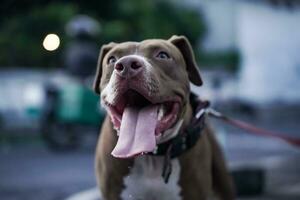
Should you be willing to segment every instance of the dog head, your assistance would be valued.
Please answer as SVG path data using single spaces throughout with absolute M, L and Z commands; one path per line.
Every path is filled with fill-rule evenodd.
M 190 89 L 189 82 L 199 86 L 203 84 L 196 65 L 193 52 L 190 44 L 184 36 L 174 36 L 167 40 L 155 39 L 145 40 L 141 42 L 110 43 L 102 47 L 99 55 L 98 66 L 94 83 L 94 89 L 96 93 L 101 94 L 101 100 L 102 104 L 106 109 L 119 136 L 117 144 L 112 153 L 115 157 L 131 157 L 142 153 L 151 152 L 155 149 L 156 145 L 177 134 L 183 120 L 189 100 Z

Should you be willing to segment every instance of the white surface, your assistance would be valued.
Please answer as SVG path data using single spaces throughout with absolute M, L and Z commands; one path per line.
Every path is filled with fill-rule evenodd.
M 240 73 L 239 90 L 239 95 L 251 101 L 269 102 L 274 101 L 294 102 L 300 100 L 300 94 L 299 90 L 300 82 L 300 8 L 296 7 L 291 10 L 285 7 L 273 7 L 267 4 L 243 2 L 239 4 L 237 17 L 238 33 L 237 33 L 239 46 L 243 60 Z
M 100 193 L 98 188 L 96 187 L 94 188 L 88 189 L 74 194 L 69 197 L 66 199 L 64 200 L 96 200 L 101 199 Z

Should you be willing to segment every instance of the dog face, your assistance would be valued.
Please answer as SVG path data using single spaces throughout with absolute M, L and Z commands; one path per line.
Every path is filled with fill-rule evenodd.
M 119 134 L 118 142 L 112 154 L 117 157 L 129 157 L 154 150 L 157 145 L 175 131 L 168 131 L 181 125 L 183 116 L 185 113 L 189 95 L 189 81 L 199 86 L 203 84 L 198 72 L 191 47 L 187 39 L 182 36 L 174 36 L 167 40 L 153 39 L 140 42 L 111 43 L 103 46 L 99 56 L 97 72 L 94 84 L 94 89 L 96 93 L 101 94 L 101 102 L 107 110 L 110 117 L 115 128 Z

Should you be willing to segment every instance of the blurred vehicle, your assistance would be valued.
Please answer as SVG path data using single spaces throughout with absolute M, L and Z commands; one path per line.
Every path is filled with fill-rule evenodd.
M 29 136 L 41 134 L 43 139 L 50 148 L 54 150 L 63 150 L 80 147 L 83 145 L 88 145 L 90 146 L 95 144 L 99 128 L 105 115 L 104 110 L 100 109 L 99 97 L 90 90 L 89 86 L 83 85 L 65 73 L 57 70 L 53 71 L 33 70 L 22 69 L 14 68 L 16 69 L 0 70 L 0 124 L 1 134 L 27 135 Z
M 98 128 L 102 123 L 105 113 L 100 107 L 99 98 L 91 89 L 90 78 L 93 76 L 98 57 L 98 47 L 95 43 L 94 38 L 100 30 L 100 26 L 96 20 L 88 16 L 82 15 L 77 15 L 70 20 L 66 27 L 67 34 L 70 38 L 70 42 L 65 50 L 64 65 L 65 71 L 68 75 L 68 81 L 63 83 L 59 81 L 50 81 L 46 82 L 45 87 L 46 100 L 44 106 L 41 123 L 41 129 L 42 135 L 50 148 L 54 150 L 65 150 L 77 148 L 83 145 L 96 144 L 97 138 L 88 136 L 98 136 L 95 134 L 87 134 L 87 132 L 96 133 Z M 87 139 L 91 139 L 88 143 Z
M 98 133 L 98 129 L 104 120 L 105 112 L 100 106 L 99 101 L 99 97 L 95 94 L 87 87 L 75 81 L 70 81 L 70 82 L 62 84 L 47 83 L 45 87 L 46 95 L 46 100 L 44 105 L 41 127 L 42 135 L 49 147 L 54 150 L 65 150 L 74 149 L 83 145 L 88 141 L 84 141 L 90 136 Z M 91 140 L 95 140 L 94 136 Z M 96 141 L 90 141 L 93 143 Z

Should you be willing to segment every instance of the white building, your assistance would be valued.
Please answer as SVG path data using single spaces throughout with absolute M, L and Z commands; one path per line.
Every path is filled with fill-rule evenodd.
M 295 1 L 273 1 L 279 3 L 275 5 L 269 1 L 223 0 L 189 0 L 188 3 L 194 7 L 198 7 L 204 15 L 207 24 L 208 32 L 203 45 L 206 51 L 224 51 L 237 48 L 241 56 L 241 64 L 237 79 L 234 84 L 229 85 L 233 96 L 252 102 L 265 103 L 274 103 L 278 102 L 287 103 L 300 103 L 300 5 Z M 295 4 L 290 7 L 290 3 Z

